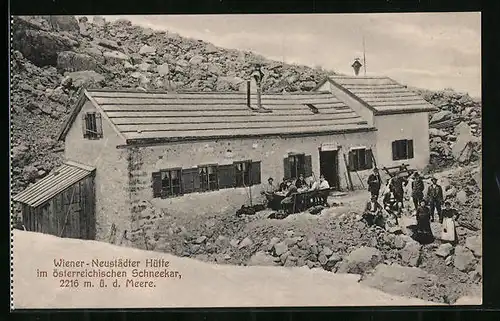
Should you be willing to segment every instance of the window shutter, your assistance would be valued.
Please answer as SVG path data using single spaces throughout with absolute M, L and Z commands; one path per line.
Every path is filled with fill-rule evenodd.
M 95 117 L 96 127 L 97 137 L 101 138 L 103 137 L 102 126 L 102 121 L 101 114 L 98 112 L 95 113 Z
M 412 159 L 414 156 L 413 144 L 413 140 L 408 140 L 407 143 L 407 149 L 408 159 Z
M 235 180 L 235 167 L 232 163 L 228 165 L 219 165 L 218 168 L 218 172 L 219 188 L 221 189 L 234 187 L 236 183 Z
M 370 149 L 366 149 L 365 152 L 365 159 L 366 169 L 371 169 L 372 167 L 372 150 Z
M 184 169 L 182 170 L 182 174 L 183 192 L 186 193 L 191 193 L 195 191 L 194 180 L 195 176 L 198 176 L 198 169 L 196 168 L 191 168 L 189 169 Z
M 398 160 L 397 145 L 397 141 L 393 141 L 392 144 L 392 156 L 393 160 Z
M 87 115 L 86 113 L 82 113 L 82 128 L 83 136 L 84 138 L 88 137 L 87 130 Z
M 289 158 L 287 157 L 288 158 L 284 158 L 284 178 L 286 179 L 290 179 L 291 177 L 291 171 Z
M 251 185 L 256 185 L 261 184 L 261 163 L 260 161 L 256 161 L 251 163 L 250 174 L 251 172 Z
M 305 177 L 309 177 L 312 176 L 312 156 L 310 155 L 306 155 L 304 158 L 304 175 Z
M 157 198 L 162 196 L 162 186 L 161 173 L 159 172 L 153 172 L 152 175 L 152 184 L 153 194 L 153 198 Z
M 356 170 L 355 165 L 355 152 L 353 151 L 349 151 L 348 158 L 348 169 L 349 171 L 353 171 Z
M 196 169 L 192 169 L 195 171 L 193 175 L 193 192 L 198 192 L 201 190 L 201 186 L 200 175 L 197 167 Z

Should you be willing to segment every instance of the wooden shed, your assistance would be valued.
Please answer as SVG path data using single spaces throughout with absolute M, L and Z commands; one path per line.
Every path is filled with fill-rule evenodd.
M 54 170 L 45 177 L 13 197 L 13 201 L 20 203 L 22 207 L 22 221 L 26 230 L 64 237 L 84 239 L 95 239 L 95 187 L 94 183 L 95 173 L 95 168 L 67 160 L 62 166 Z

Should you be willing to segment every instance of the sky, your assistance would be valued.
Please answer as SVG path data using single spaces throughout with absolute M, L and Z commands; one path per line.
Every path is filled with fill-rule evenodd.
M 108 22 L 122 17 L 135 24 L 153 29 L 174 32 L 182 36 L 204 40 L 221 47 L 244 50 L 249 50 L 275 60 L 323 68 L 351 75 L 353 71 L 351 65 L 355 58 L 360 58 L 363 62 L 363 37 L 366 56 L 366 75 L 384 75 L 410 86 L 435 90 L 451 88 L 475 97 L 481 97 L 481 13 L 469 13 L 419 13 L 345 14 L 217 15 L 165 15 L 105 16 Z

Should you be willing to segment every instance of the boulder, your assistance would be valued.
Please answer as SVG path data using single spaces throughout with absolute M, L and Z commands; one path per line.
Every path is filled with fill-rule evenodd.
M 443 138 L 447 136 L 448 134 L 442 130 L 434 128 L 430 128 L 429 131 L 429 135 L 432 137 L 439 137 Z
M 66 71 L 78 71 L 91 70 L 99 72 L 101 68 L 96 60 L 92 57 L 86 54 L 81 54 L 70 51 L 65 51 L 59 53 L 57 57 L 57 66 L 59 70 Z
M 194 65 L 198 65 L 205 61 L 205 58 L 203 56 L 199 55 L 196 55 L 192 57 L 189 61 L 190 64 Z
M 322 251 L 321 250 L 321 254 L 323 254 L 327 257 L 330 257 L 333 253 L 333 251 L 328 247 L 324 247 Z
M 247 237 L 243 239 L 238 246 L 239 250 L 240 249 L 251 246 L 253 244 L 252 240 L 248 237 Z
M 361 282 L 363 284 L 380 290 L 389 293 L 401 296 L 414 297 L 421 297 L 426 294 L 428 288 L 432 287 L 437 285 L 437 277 L 421 269 L 413 267 L 405 267 L 398 265 L 392 265 L 380 264 L 375 267 L 373 272 L 368 274 Z
M 49 16 L 44 17 L 48 22 L 51 27 L 52 30 L 57 31 L 79 32 L 79 29 L 78 22 L 74 16 L 70 15 L 53 15 Z
M 237 247 L 239 243 L 239 240 L 235 239 L 233 239 L 230 241 L 230 245 L 233 247 Z
M 124 65 L 124 70 L 127 71 L 132 71 L 136 70 L 136 66 L 132 65 L 129 61 L 125 61 L 123 67 Z
M 302 238 L 300 237 L 290 237 L 286 238 L 284 242 L 286 243 L 288 247 L 291 247 L 297 244 L 298 244 L 299 240 L 300 242 Z
M 444 192 L 444 195 L 446 199 L 451 198 L 455 198 L 457 194 L 457 189 L 456 191 L 455 187 L 452 187 L 450 188 Z
M 32 183 L 30 182 L 34 182 L 38 176 L 38 169 L 34 166 L 33 166 L 30 165 L 23 168 L 23 176 L 26 181 Z
M 101 64 L 105 64 L 106 59 L 105 58 L 102 51 L 99 48 L 95 47 L 88 47 L 82 49 L 82 53 L 86 54 L 94 58 L 97 62 Z
M 344 260 L 339 267 L 337 273 L 345 273 L 362 274 L 367 271 L 373 269 L 377 265 L 383 261 L 382 255 L 378 249 L 369 247 L 361 247 L 351 252 Z
M 57 56 L 59 52 L 66 51 L 71 51 L 78 43 L 69 39 L 69 38 L 56 34 L 40 30 L 15 30 L 12 33 L 13 42 L 12 40 L 13 49 L 21 52 L 25 58 L 29 59 L 34 64 L 37 66 L 57 66 Z
M 106 39 L 99 39 L 98 41 L 97 39 L 97 44 L 105 48 L 113 50 L 120 50 L 121 48 L 121 46 L 116 42 L 112 40 Z
M 316 82 L 312 81 L 306 81 L 302 83 L 301 82 L 300 87 L 301 89 L 307 91 L 309 91 L 315 88 L 316 86 Z
M 152 46 L 146 44 L 142 46 L 139 51 L 139 54 L 144 55 L 152 55 L 156 54 L 156 48 Z
M 253 255 L 252 256 L 248 262 L 247 265 L 252 266 L 275 266 L 277 265 L 272 256 L 267 253 L 262 251 L 258 251 Z
M 284 253 L 288 251 L 288 247 L 286 243 L 284 242 L 280 242 L 274 245 L 274 252 L 276 256 L 280 256 Z
M 471 128 L 466 122 L 462 121 L 456 127 L 455 125 L 454 131 L 457 136 L 472 136 L 472 132 Z
M 467 248 L 472 251 L 475 256 L 480 257 L 482 256 L 482 239 L 480 235 L 476 235 L 478 236 L 473 236 L 467 237 L 465 244 L 466 248 Z
M 325 265 L 327 263 L 328 259 L 325 254 L 321 253 L 320 254 L 318 257 L 318 261 L 321 265 Z
M 104 58 L 105 56 L 106 63 L 111 64 L 121 64 L 125 62 L 123 61 L 129 61 L 130 59 L 131 58 L 127 55 L 121 52 L 117 51 L 107 51 L 103 53 Z
M 216 47 L 212 44 L 211 43 L 207 43 L 207 45 L 206 45 L 204 50 L 206 54 L 210 54 L 217 53 L 218 51 L 217 47 Z
M 447 243 L 440 245 L 439 247 L 435 252 L 435 253 L 437 256 L 445 258 L 449 256 L 451 253 L 453 249 L 453 247 L 451 244 Z
M 405 246 L 401 251 L 401 257 L 403 262 L 411 266 L 418 266 L 420 259 L 421 252 L 421 247 L 422 247 L 419 243 L 415 242 L 408 242 Z
M 146 72 L 150 71 L 152 69 L 152 65 L 148 63 L 144 62 L 138 65 L 139 70 Z
M 200 244 L 204 243 L 207 239 L 207 237 L 205 236 L 201 236 L 197 238 L 194 242 L 196 244 Z
M 452 115 L 452 112 L 446 110 L 442 110 L 433 114 L 431 120 L 430 119 L 430 124 L 438 123 L 443 121 L 451 119 Z
M 157 66 L 157 70 L 158 74 L 162 75 L 162 76 L 170 74 L 169 73 L 169 67 L 168 63 L 164 63 L 162 64 Z
M 286 267 L 293 267 L 297 265 L 297 261 L 298 259 L 292 255 L 288 255 L 285 260 L 284 265 Z
M 397 249 L 403 249 L 405 247 L 406 243 L 406 242 L 403 237 L 399 236 L 401 235 L 396 235 L 394 241 L 394 247 Z
M 22 144 L 12 147 L 11 152 L 11 158 L 13 165 L 18 166 L 23 166 L 25 163 L 29 155 L 29 149 L 26 145 Z
M 71 80 L 74 87 L 78 88 L 82 86 L 87 86 L 91 84 L 97 84 L 102 82 L 106 79 L 102 75 L 94 71 L 79 71 L 75 72 L 67 73 L 66 77 L 67 75 Z
M 468 199 L 467 194 L 464 190 L 462 190 L 456 194 L 456 198 L 457 202 L 461 204 L 465 204 L 466 203 Z
M 470 250 L 465 247 L 458 245 L 460 246 L 456 246 L 455 250 L 455 254 L 453 263 L 455 267 L 459 270 L 463 272 L 467 272 L 471 271 L 474 267 L 474 263 L 475 259 L 473 254 Z
M 100 27 L 104 27 L 106 24 L 107 23 L 104 17 L 100 16 L 94 16 L 92 20 L 92 23 L 96 26 Z

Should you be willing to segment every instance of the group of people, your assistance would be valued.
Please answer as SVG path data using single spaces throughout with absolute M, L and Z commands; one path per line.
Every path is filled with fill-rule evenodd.
M 307 191 L 311 191 L 329 189 L 330 187 L 329 183 L 322 174 L 320 176 L 318 180 L 314 174 L 306 179 L 302 173 L 296 180 L 283 178 L 282 182 L 278 186 L 274 184 L 274 179 L 271 177 L 268 178 L 268 183 L 264 185 L 261 194 L 265 195 L 268 207 L 274 203 L 277 194 L 284 197 L 280 202 L 281 205 L 293 203 L 292 195 Z M 326 198 L 325 203 L 326 205 Z
M 451 203 L 444 200 L 442 187 L 437 182 L 437 178 L 433 177 L 431 180 L 431 184 L 427 189 L 426 197 L 424 197 L 425 184 L 421 175 L 417 172 L 408 177 L 402 175 L 404 169 L 401 168 L 400 174 L 389 179 L 384 190 L 382 200 L 382 206 L 378 203 L 381 187 L 383 186 L 381 177 L 376 167 L 368 179 L 368 189 L 371 195 L 371 200 L 367 203 L 363 216 L 367 224 L 371 225 L 375 224 L 385 228 L 386 222 L 386 218 L 396 226 L 399 224 L 398 220 L 405 208 L 404 197 L 406 187 L 411 187 L 411 196 L 417 221 L 416 228 L 416 236 L 423 242 L 434 239 L 431 228 L 430 222 L 435 220 L 435 212 L 442 226 L 442 233 L 441 238 L 443 241 L 456 242 L 456 236 L 454 222 L 458 216 L 458 212 L 451 208 Z

